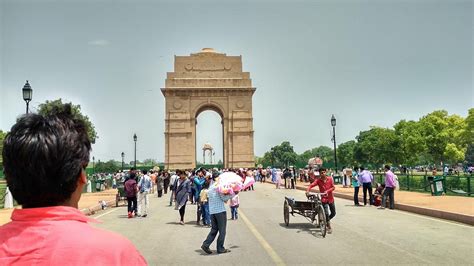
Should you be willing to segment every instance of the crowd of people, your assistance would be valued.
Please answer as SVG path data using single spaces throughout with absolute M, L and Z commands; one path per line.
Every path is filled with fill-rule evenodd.
M 159 198 L 169 193 L 169 206 L 174 205 L 175 209 L 180 211 L 180 224 L 184 224 L 184 219 L 187 203 L 197 206 L 196 223 L 201 225 L 210 227 L 210 220 L 208 200 L 207 194 L 210 187 L 223 172 L 234 172 L 242 178 L 243 184 L 247 178 L 255 178 L 256 175 L 259 181 L 261 177 L 257 170 L 243 169 L 210 169 L 200 168 L 193 170 L 179 170 L 174 171 L 164 170 L 144 170 L 138 171 L 133 168 L 126 172 L 117 172 L 114 176 L 115 181 L 118 185 L 122 184 L 127 200 L 127 212 L 129 218 L 138 217 L 148 217 L 149 201 L 148 197 L 150 194 Z M 233 219 L 238 219 L 238 206 L 240 203 L 238 196 L 232 199 L 230 204 Z M 252 183 L 246 190 L 254 190 L 254 186 Z

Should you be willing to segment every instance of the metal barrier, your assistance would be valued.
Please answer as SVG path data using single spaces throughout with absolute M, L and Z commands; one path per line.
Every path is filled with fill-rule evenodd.
M 474 178 L 472 174 L 468 175 L 448 175 L 444 176 L 445 180 L 444 185 L 446 192 L 449 192 L 453 194 L 467 196 L 473 196 L 474 194 L 473 184 L 471 179 Z M 418 191 L 429 192 L 430 183 L 428 179 L 429 175 L 419 175 L 401 174 L 397 175 L 400 187 L 400 190 L 413 191 Z M 384 174 L 374 174 L 374 182 L 380 183 L 384 183 L 385 178 Z

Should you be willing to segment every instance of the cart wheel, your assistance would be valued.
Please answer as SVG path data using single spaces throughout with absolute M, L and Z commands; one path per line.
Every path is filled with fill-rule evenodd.
M 284 205 L 283 211 L 284 217 L 284 221 L 287 227 L 289 224 L 289 205 L 287 201 L 288 200 L 285 200 Z
M 326 234 L 327 230 L 327 224 L 325 212 L 323 207 L 320 205 L 318 208 L 318 223 L 320 230 L 320 232 L 323 237 L 324 238 Z
M 116 197 L 116 207 L 118 207 L 119 202 L 120 198 L 119 194 L 117 194 Z

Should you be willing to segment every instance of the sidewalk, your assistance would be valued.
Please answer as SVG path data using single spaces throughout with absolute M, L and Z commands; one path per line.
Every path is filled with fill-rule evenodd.
M 395 209 L 443 219 L 450 220 L 467 224 L 474 225 L 474 197 L 456 196 L 432 196 L 428 193 L 413 192 L 396 190 L 395 193 Z M 345 188 L 341 185 L 336 185 L 336 189 L 333 196 L 350 200 L 353 200 L 354 188 Z M 306 190 L 309 184 L 309 183 L 298 182 L 296 188 L 300 190 Z M 362 187 L 359 191 L 359 200 L 360 204 L 363 204 L 363 194 Z
M 110 207 L 115 206 L 115 198 L 117 193 L 117 189 L 109 189 L 104 191 L 95 193 L 83 193 L 79 202 L 79 208 L 84 214 L 89 215 L 93 214 L 97 211 L 101 209 L 99 201 L 103 200 L 107 202 L 107 206 Z M 10 222 L 11 213 L 13 212 L 13 209 L 0 209 L 0 225 Z

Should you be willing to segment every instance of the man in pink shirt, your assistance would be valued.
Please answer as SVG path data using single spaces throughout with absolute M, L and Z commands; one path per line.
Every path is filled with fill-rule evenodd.
M 389 165 L 385 165 L 384 167 L 385 171 L 385 188 L 383 193 L 381 207 L 380 205 L 379 209 L 384 209 L 386 204 L 386 200 L 388 196 L 389 198 L 389 207 L 390 209 L 394 209 L 394 190 L 396 186 L 395 177 L 394 173 L 390 170 L 390 166 Z
M 332 233 L 332 229 L 330 221 L 336 214 L 335 203 L 334 199 L 333 192 L 335 188 L 333 180 L 331 176 L 326 176 L 326 168 L 320 168 L 319 172 L 320 178 L 315 179 L 315 181 L 310 184 L 307 189 L 306 194 L 308 194 L 313 187 L 318 186 L 320 193 L 324 193 L 322 196 L 321 201 L 323 205 L 327 219 L 327 225 L 328 233 L 330 234 Z
M 117 234 L 93 227 L 87 223 L 96 221 L 85 216 L 77 209 L 82 190 L 87 181 L 85 169 L 88 164 L 91 146 L 87 133 L 87 127 L 82 121 L 72 116 L 71 105 L 67 104 L 53 110 L 49 115 L 28 114 L 20 118 L 5 138 L 3 150 L 3 162 L 7 183 L 16 201 L 21 204 L 23 209 L 14 209 L 10 222 L 0 227 L 0 265 L 146 265 L 146 262 L 130 241 Z

